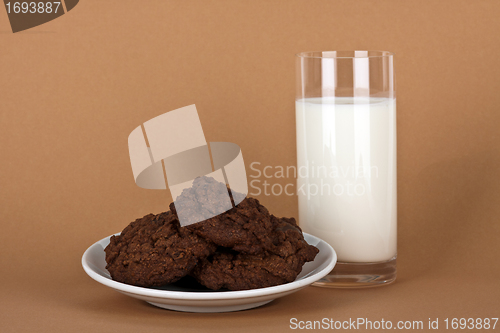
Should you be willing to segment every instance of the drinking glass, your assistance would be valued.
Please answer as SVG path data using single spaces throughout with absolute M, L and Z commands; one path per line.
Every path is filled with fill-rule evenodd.
M 327 241 L 337 251 L 338 261 L 333 271 L 323 279 L 315 283 L 316 286 L 352 288 L 374 286 L 392 283 L 396 278 L 397 234 L 396 116 L 396 106 L 393 65 L 393 54 L 386 51 L 325 51 L 299 53 L 296 57 L 296 117 L 299 224 L 304 231 Z

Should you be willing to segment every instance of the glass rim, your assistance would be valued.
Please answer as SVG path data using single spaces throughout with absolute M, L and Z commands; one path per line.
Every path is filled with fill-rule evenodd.
M 378 58 L 395 56 L 393 52 L 386 51 L 372 50 L 358 50 L 344 51 L 310 51 L 302 52 L 295 54 L 296 57 L 301 58 L 315 58 L 319 59 L 324 58 L 339 59 L 343 58 L 347 59 L 362 58 Z

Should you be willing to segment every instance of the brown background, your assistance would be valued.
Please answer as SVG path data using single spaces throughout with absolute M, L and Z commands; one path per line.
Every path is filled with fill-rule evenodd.
M 86 1 L 61 18 L 24 32 L 12 34 L 5 11 L 0 9 L 0 261 L 0 325 L 2 332 L 137 331 L 287 331 L 292 316 L 302 320 L 365 318 L 372 320 L 424 320 L 450 317 L 500 317 L 500 222 L 500 91 L 500 1 L 493 0 L 461 1 L 457 0 L 239 1 Z M 97 240 L 118 231 L 135 218 L 165 210 L 170 199 L 165 192 L 139 189 L 133 182 L 126 141 L 131 130 L 148 119 L 170 110 L 196 102 L 207 140 L 239 143 L 250 175 L 249 164 L 256 161 L 268 166 L 295 165 L 294 84 L 294 53 L 308 50 L 350 50 L 355 48 L 395 51 L 398 98 L 398 188 L 399 250 L 397 283 L 386 287 L 364 290 L 335 290 L 310 287 L 258 309 L 226 314 L 192 314 L 161 310 L 103 287 L 85 275 L 80 263 L 84 250 Z M 297 216 L 297 197 L 260 195 L 259 199 L 277 216 Z M 278 180 L 283 184 L 295 181 L 291 178 Z

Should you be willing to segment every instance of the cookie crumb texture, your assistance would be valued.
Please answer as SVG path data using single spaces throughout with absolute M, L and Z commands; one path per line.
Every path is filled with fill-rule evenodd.
M 112 236 L 109 245 L 105 248 L 107 268 L 114 280 L 125 283 L 145 287 L 160 286 L 174 282 L 187 275 L 191 275 L 203 285 L 211 289 L 245 290 L 273 286 L 294 281 L 305 263 L 313 260 L 318 252 L 317 248 L 306 243 L 301 230 L 293 218 L 278 218 L 273 215 L 254 198 L 245 198 L 240 204 L 224 213 L 201 222 L 182 227 L 179 222 L 174 204 L 170 204 L 170 211 L 156 215 L 150 214 L 133 222 L 125 228 L 119 236 Z

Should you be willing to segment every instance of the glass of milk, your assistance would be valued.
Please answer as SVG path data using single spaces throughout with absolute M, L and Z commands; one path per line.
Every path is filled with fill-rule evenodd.
M 304 52 L 297 55 L 296 115 L 299 224 L 304 231 L 319 237 L 328 242 L 337 252 L 338 262 L 333 271 L 323 279 L 314 284 L 318 286 L 351 288 L 374 286 L 391 283 L 396 277 L 397 236 L 396 110 L 393 62 L 393 54 L 385 51 L 325 51 L 321 52 Z

